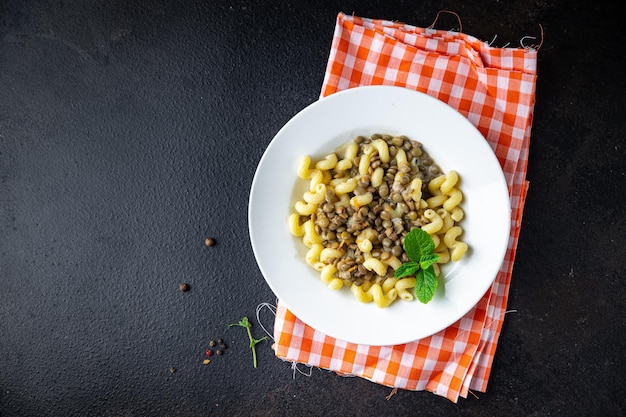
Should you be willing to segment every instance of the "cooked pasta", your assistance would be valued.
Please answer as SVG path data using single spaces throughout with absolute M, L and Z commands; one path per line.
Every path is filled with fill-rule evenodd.
M 359 136 L 341 148 L 314 162 L 308 154 L 299 159 L 296 170 L 297 177 L 308 182 L 308 189 L 295 204 L 287 221 L 290 233 L 301 239 L 308 249 L 305 258 L 307 265 L 319 272 L 322 282 L 329 288 L 335 290 L 348 287 L 356 299 L 364 303 L 372 303 L 381 308 L 387 307 L 397 300 L 414 301 L 415 277 L 394 278 L 395 271 L 409 259 L 402 246 L 404 237 L 412 228 L 420 228 L 431 236 L 438 259 L 433 268 L 438 276 L 441 272 L 440 265 L 459 260 L 469 251 L 468 245 L 460 239 L 463 232 L 460 222 L 466 215 L 461 207 L 463 200 L 460 175 L 454 170 L 444 173 L 419 143 L 402 136 L 375 134 L 370 137 Z

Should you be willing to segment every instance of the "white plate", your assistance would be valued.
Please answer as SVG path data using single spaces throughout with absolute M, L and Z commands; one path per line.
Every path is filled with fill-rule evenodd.
M 481 298 L 494 280 L 505 255 L 510 229 L 510 201 L 504 175 L 492 149 L 480 133 L 465 117 L 443 102 L 424 94 L 406 88 L 387 86 L 370 86 L 349 89 L 321 99 L 302 110 L 280 129 L 267 148 L 259 163 L 251 188 L 248 217 L 251 242 L 258 265 L 267 283 L 283 305 L 308 325 L 330 336 L 349 342 L 372 345 L 389 345 L 406 343 L 432 335 L 454 323 L 469 311 Z M 443 276 L 435 296 L 428 304 L 398 300 L 383 310 L 372 303 L 364 304 L 356 300 L 347 288 L 337 291 L 327 288 L 317 273 L 304 262 L 306 248 L 300 239 L 290 235 L 286 220 L 306 185 L 296 175 L 297 161 L 303 154 L 319 159 L 359 135 L 368 135 L 374 133 L 403 134 L 422 143 L 425 149 L 444 171 L 455 169 L 461 177 L 464 200 L 462 204 L 465 214 L 462 239 L 470 245 L 470 250 L 461 261 L 448 264 L 443 270 Z

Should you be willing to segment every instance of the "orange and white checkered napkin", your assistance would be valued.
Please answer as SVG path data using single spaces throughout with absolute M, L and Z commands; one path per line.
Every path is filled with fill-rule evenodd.
M 501 164 L 508 184 L 512 208 L 510 240 L 504 261 L 492 286 L 472 310 L 451 326 L 432 336 L 406 344 L 391 346 L 369 346 L 350 343 L 330 337 L 305 324 L 278 302 L 274 326 L 275 354 L 284 360 L 335 371 L 340 374 L 358 376 L 386 386 L 410 390 L 427 390 L 456 402 L 460 396 L 466 398 L 469 390 L 485 392 L 504 316 L 528 183 L 525 179 L 535 94 L 537 50 L 529 48 L 496 48 L 471 36 L 461 33 L 415 27 L 397 22 L 367 19 L 339 13 L 321 95 L 326 96 L 338 91 L 362 85 L 396 85 L 424 92 L 447 103 L 464 115 L 475 125 L 491 145 Z

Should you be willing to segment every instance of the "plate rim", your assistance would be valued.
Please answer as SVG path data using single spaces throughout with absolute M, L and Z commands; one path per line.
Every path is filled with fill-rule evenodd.
M 296 306 L 290 305 L 289 301 L 281 297 L 281 290 L 275 287 L 275 282 L 268 278 L 255 241 L 254 230 L 255 223 L 254 202 L 257 197 L 259 177 L 269 154 L 273 152 L 283 134 L 295 124 L 299 123 L 299 119 L 305 117 L 310 113 L 330 102 L 345 100 L 349 97 L 361 94 L 371 94 L 378 95 L 386 93 L 410 96 L 417 101 L 423 101 L 439 106 L 452 114 L 456 114 L 459 123 L 465 123 L 464 127 L 473 131 L 475 137 L 479 136 L 489 150 L 488 154 L 497 167 L 498 177 L 497 182 L 501 191 L 506 191 L 506 217 L 510 223 L 511 214 L 510 198 L 505 176 L 501 166 L 491 146 L 480 132 L 465 116 L 445 102 L 420 91 L 398 86 L 376 85 L 378 86 L 359 86 L 340 91 L 317 100 L 304 107 L 293 116 L 276 132 L 263 153 L 256 168 L 250 190 L 248 209 L 248 219 L 249 237 L 257 264 L 265 281 L 280 302 L 301 320 L 315 329 L 335 338 L 354 343 L 380 346 L 405 343 L 432 335 L 446 328 L 466 315 L 476 304 L 493 284 L 505 258 L 510 237 L 510 224 L 507 228 L 506 238 L 501 246 L 501 252 L 496 256 L 499 260 L 498 266 L 490 279 L 484 280 L 480 297 L 470 304 L 453 320 L 449 320 L 442 324 L 440 329 L 416 338 L 412 336 L 392 338 L 386 341 L 364 337 L 360 338 L 344 337 L 318 325 L 309 324 L 310 320 L 302 320 L 301 315 L 302 311 Z M 291 175 L 292 189 L 298 179 L 293 170 Z M 372 308 L 377 308 L 374 304 L 370 303 Z M 439 157 L 433 158 L 439 163 Z M 388 309 L 381 309 L 377 311 L 383 311 Z M 420 332 L 414 332 L 415 336 Z

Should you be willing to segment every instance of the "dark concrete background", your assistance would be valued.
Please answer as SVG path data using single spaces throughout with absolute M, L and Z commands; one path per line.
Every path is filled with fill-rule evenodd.
M 609 2 L 530 0 L 498 1 L 370 1 L 264 2 L 236 0 L 226 2 L 112 1 L 0 1 L 0 416 L 305 416 L 419 415 L 424 416 L 621 416 L 626 414 L 624 276 L 626 117 L 622 21 Z M 539 55 L 539 77 L 528 176 L 531 182 L 512 283 L 507 314 L 487 392 L 455 404 L 429 393 L 401 391 L 387 401 L 390 388 L 316 369 L 307 378 L 274 356 L 268 341 L 258 345 L 259 368 L 253 369 L 244 329 L 226 327 L 246 315 L 252 319 L 256 337 L 264 334 L 254 313 L 257 305 L 276 301 L 256 266 L 247 233 L 247 199 L 256 164 L 276 131 L 295 113 L 318 98 L 338 11 L 429 26 L 441 9 L 458 12 L 465 32 L 498 46 L 517 45 L 523 36 L 545 36 Z M 223 337 L 230 347 L 205 367 L 202 362 L 209 339 Z M 442 15 L 436 28 L 451 29 L 458 27 L 452 15 Z M 272 315 L 263 309 L 260 322 L 271 328 Z M 182 294 L 178 283 L 189 282 L 192 290 Z M 210 235 L 218 244 L 208 249 L 203 242 Z

